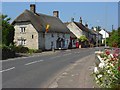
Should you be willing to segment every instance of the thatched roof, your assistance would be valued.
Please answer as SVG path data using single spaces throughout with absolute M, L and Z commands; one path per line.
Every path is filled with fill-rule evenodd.
M 47 24 L 51 25 L 50 26 L 48 33 L 49 32 L 59 32 L 70 33 L 69 29 L 65 26 L 59 18 L 52 16 L 42 14 L 38 13 L 34 13 L 28 10 L 26 10 L 16 18 L 12 23 L 14 25 L 17 23 L 27 22 L 31 22 L 31 23 L 38 32 L 44 32 L 46 28 Z

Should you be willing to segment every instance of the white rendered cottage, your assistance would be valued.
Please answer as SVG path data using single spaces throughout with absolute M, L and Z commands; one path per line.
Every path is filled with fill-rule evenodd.
M 109 38 L 109 32 L 104 29 L 102 29 L 98 32 L 101 34 L 102 34 L 102 44 L 104 44 L 104 42 L 105 38 Z
M 54 11 L 53 14 L 55 16 L 43 15 L 45 14 L 36 13 L 36 8 L 34 4 L 31 4 L 30 6 L 30 10 L 26 10 L 15 19 L 12 23 L 14 25 L 15 31 L 14 41 L 17 46 L 20 45 L 27 47 L 31 49 L 37 49 L 48 50 L 53 48 L 57 49 L 64 48 L 68 48 L 70 40 L 70 33 L 69 29 L 65 26 L 59 18 L 58 16 L 59 12 L 58 11 Z M 47 33 L 46 31 L 46 27 L 49 26 Z

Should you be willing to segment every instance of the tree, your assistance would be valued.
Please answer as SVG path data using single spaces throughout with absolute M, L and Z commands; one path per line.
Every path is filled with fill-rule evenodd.
M 112 47 L 118 47 L 119 46 L 120 48 L 120 28 L 117 30 L 113 30 L 111 33 L 111 35 L 108 40 L 108 45 Z
M 0 15 L 0 17 L 2 20 L 2 44 L 6 44 L 4 45 L 9 46 L 11 44 L 13 44 L 14 36 L 14 28 L 10 23 L 11 18 L 7 18 L 9 17 L 6 15 Z
M 118 29 L 118 46 L 120 49 L 120 26 Z
M 95 27 L 97 31 L 100 31 L 101 30 L 101 26 L 97 26 Z
M 88 40 L 85 35 L 83 35 L 78 39 L 82 42 L 87 41 Z

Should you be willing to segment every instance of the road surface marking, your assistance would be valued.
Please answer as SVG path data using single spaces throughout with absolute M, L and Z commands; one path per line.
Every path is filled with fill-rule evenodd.
M 40 62 L 45 61 L 43 60 L 38 60 L 40 61 L 35 61 L 28 63 L 24 64 L 26 65 L 29 65 Z
M 0 72 L 10 71 L 9 70 L 15 69 L 15 67 L 11 67 L 13 68 L 9 68 L 1 71 Z

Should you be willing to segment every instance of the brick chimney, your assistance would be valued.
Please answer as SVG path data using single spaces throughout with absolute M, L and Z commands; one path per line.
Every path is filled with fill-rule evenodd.
M 80 17 L 80 22 L 82 25 L 82 17 Z
M 36 8 L 35 4 L 30 4 L 30 11 L 34 13 L 36 13 Z
M 88 28 L 88 24 L 86 22 L 85 27 Z
M 72 16 L 71 21 L 72 22 L 74 22 L 74 18 Z
M 53 11 L 53 16 L 59 18 L 59 11 Z

